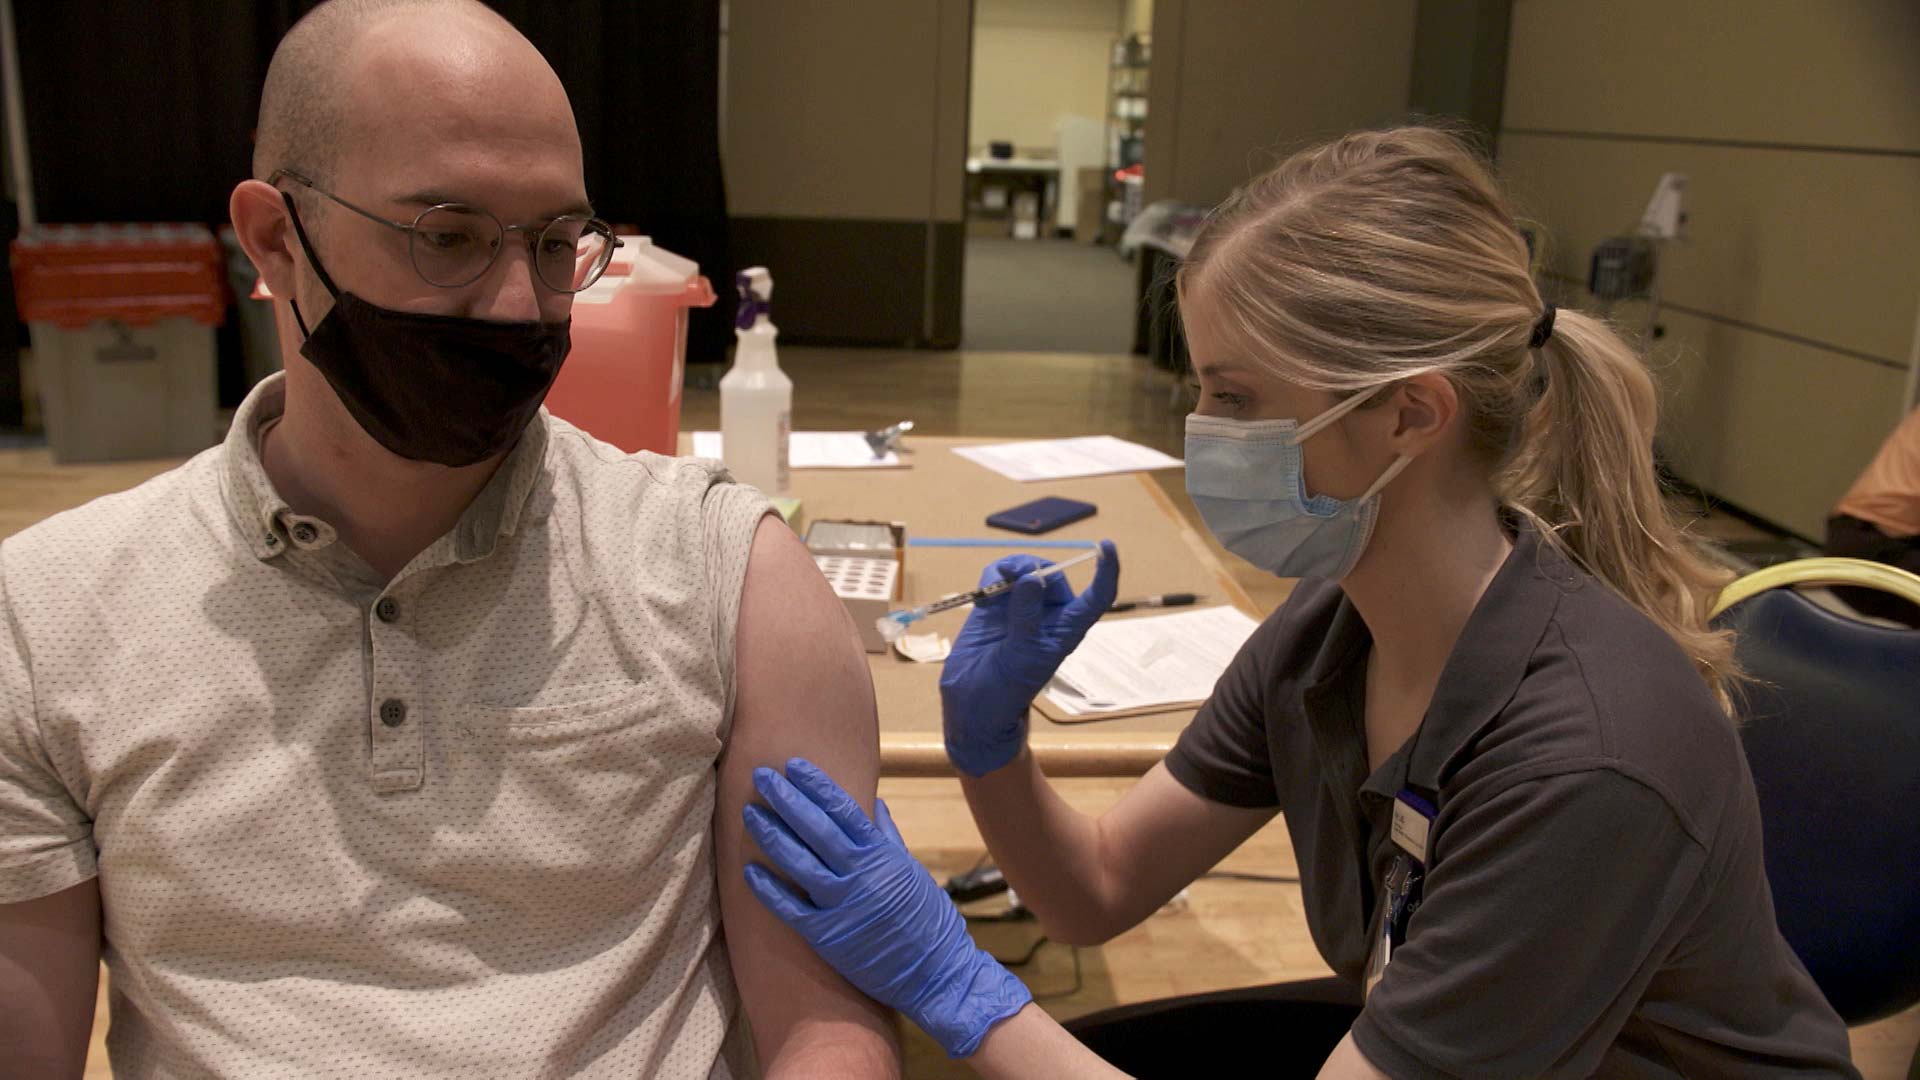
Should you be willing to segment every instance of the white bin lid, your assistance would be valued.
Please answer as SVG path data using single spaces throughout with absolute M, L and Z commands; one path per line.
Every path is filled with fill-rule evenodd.
M 605 275 L 592 286 L 575 296 L 575 302 L 605 303 L 621 290 L 631 290 L 650 295 L 682 295 L 699 276 L 698 263 L 654 245 L 649 237 L 627 235 L 619 237 L 622 246 L 616 249 Z

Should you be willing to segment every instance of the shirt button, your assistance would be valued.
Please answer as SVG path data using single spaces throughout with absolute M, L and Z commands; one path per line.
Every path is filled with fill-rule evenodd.
M 379 711 L 380 720 L 386 727 L 395 728 L 404 723 L 407 710 L 405 704 L 396 699 L 389 699 L 381 704 Z
M 309 523 L 300 523 L 293 526 L 292 535 L 296 541 L 304 544 L 313 542 L 318 536 L 317 530 Z
M 393 623 L 399 618 L 399 606 L 396 600 L 390 597 L 382 597 L 375 605 L 374 612 L 377 618 L 383 623 Z

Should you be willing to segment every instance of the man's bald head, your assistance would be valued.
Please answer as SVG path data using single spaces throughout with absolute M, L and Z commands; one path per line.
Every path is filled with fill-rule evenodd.
M 508 321 L 564 319 L 572 297 L 541 286 L 532 267 L 532 244 L 500 244 L 495 262 L 466 285 L 444 287 L 421 274 L 413 261 L 415 236 L 404 226 L 437 205 L 455 203 L 479 209 L 503 224 L 528 227 L 568 214 L 590 213 L 576 123 L 564 87 L 540 53 L 504 19 L 474 0 L 327 0 L 292 28 L 275 53 L 264 88 L 254 178 L 237 185 L 232 203 L 236 227 L 273 291 L 310 312 L 326 312 L 333 286 L 390 309 Z M 384 229 L 295 184 L 261 184 L 281 168 L 303 174 L 324 192 L 378 221 L 400 225 L 403 236 Z
M 327 183 L 351 134 L 349 78 L 356 47 L 372 30 L 399 19 L 432 25 L 448 38 L 496 37 L 501 45 L 534 50 L 509 22 L 477 0 L 326 0 L 296 23 L 276 47 L 263 87 L 253 163 L 255 178 L 266 179 L 277 169 L 291 169 Z

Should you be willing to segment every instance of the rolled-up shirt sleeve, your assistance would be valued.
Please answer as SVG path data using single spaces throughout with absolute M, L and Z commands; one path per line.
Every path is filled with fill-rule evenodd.
M 96 856 L 91 821 L 57 773 L 42 743 L 25 647 L 4 589 L 4 566 L 0 564 L 0 904 L 22 902 L 64 890 L 96 876 Z
M 1393 1077 L 1590 1075 L 1622 1029 L 1685 924 L 1681 914 L 1697 901 L 1707 854 L 1660 793 L 1621 771 L 1599 768 L 1521 779 L 1461 809 L 1440 840 L 1422 904 L 1352 1031 L 1357 1047 L 1376 1067 Z

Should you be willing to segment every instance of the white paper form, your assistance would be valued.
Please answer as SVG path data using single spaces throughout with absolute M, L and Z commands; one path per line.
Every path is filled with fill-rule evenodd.
M 899 468 L 906 466 L 896 453 L 890 450 L 883 457 L 875 457 L 862 432 L 796 432 L 789 435 L 789 467 L 795 469 Z M 692 456 L 724 460 L 722 434 L 714 431 L 697 431 L 692 433 Z
M 1170 614 L 1099 622 L 1090 630 L 1080 646 L 1064 661 L 1044 692 L 1064 714 L 1076 716 L 1205 701 L 1235 655 L 1259 623 L 1230 605 Z
M 953 448 L 953 452 L 1016 481 L 1039 481 L 1178 467 L 1183 465 L 1182 461 L 1154 449 L 1105 435 L 1052 440 L 1029 441 Z

